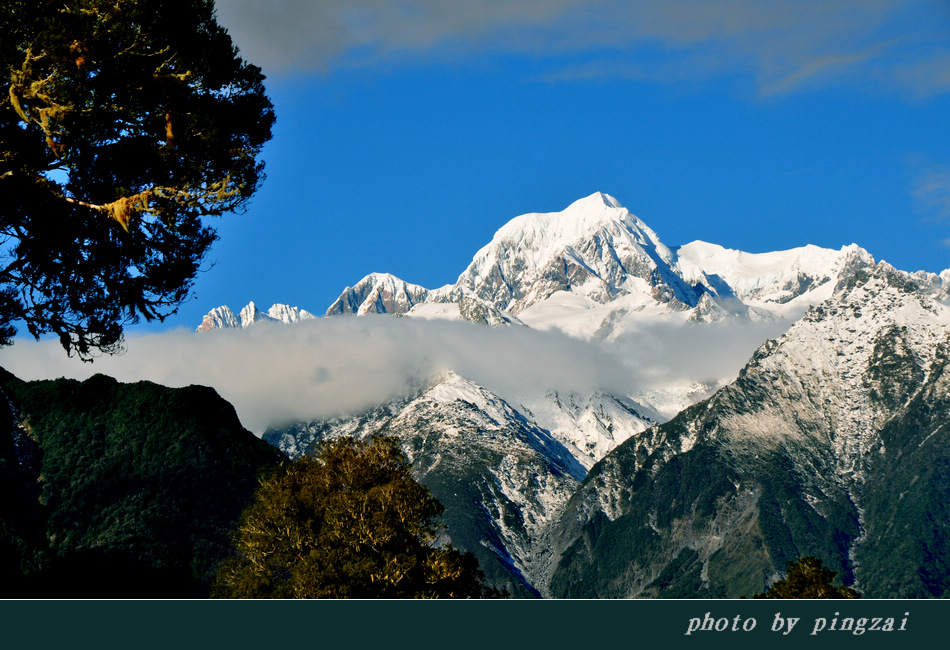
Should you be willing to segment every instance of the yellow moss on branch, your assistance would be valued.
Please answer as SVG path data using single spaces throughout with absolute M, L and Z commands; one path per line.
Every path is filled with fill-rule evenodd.
M 128 231 L 128 226 L 131 216 L 136 212 L 148 210 L 148 192 L 144 192 L 128 197 L 124 197 L 103 206 L 106 210 L 109 217 L 115 220 L 122 226 L 124 230 Z
M 68 197 L 64 197 L 68 202 L 95 210 L 118 222 L 127 233 L 131 216 L 138 212 L 148 211 L 148 199 L 154 190 L 149 190 L 127 197 L 123 197 L 109 203 L 101 204 L 94 204 Z
M 212 184 L 198 191 L 188 191 L 165 187 L 153 187 L 130 196 L 120 198 L 108 203 L 97 204 L 63 195 L 60 191 L 51 187 L 55 194 L 67 202 L 93 210 L 114 220 L 128 232 L 132 215 L 145 212 L 160 215 L 161 210 L 150 207 L 149 202 L 153 198 L 166 201 L 170 200 L 183 207 L 203 209 L 212 214 L 214 209 L 206 208 L 205 203 L 222 203 L 241 196 L 241 187 L 229 187 L 230 175 L 223 180 Z

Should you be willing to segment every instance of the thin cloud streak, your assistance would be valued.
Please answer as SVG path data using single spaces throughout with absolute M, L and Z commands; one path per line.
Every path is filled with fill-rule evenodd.
M 218 14 L 244 55 L 271 73 L 331 72 L 344 68 L 389 66 L 415 62 L 460 62 L 494 54 L 519 54 L 550 59 L 541 77 L 550 80 L 584 79 L 584 71 L 598 78 L 614 75 L 658 81 L 699 80 L 738 74 L 753 79 L 761 95 L 789 93 L 835 83 L 877 84 L 924 96 L 948 91 L 950 83 L 944 64 L 950 56 L 950 10 L 942 0 L 867 0 L 863 2 L 824 0 L 736 0 L 725 4 L 696 0 L 670 0 L 632 3 L 625 0 L 516 0 L 473 2 L 462 0 L 325 0 L 317 3 L 309 0 L 230 0 L 219 3 Z M 587 61 L 571 60 L 579 54 Z
M 940 166 L 934 166 L 922 172 L 917 178 L 911 193 L 923 213 L 928 216 L 940 220 L 950 220 L 950 167 Z
M 780 332 L 773 326 L 643 328 L 610 344 L 592 344 L 555 332 L 544 332 L 522 327 L 492 328 L 465 323 L 382 317 L 345 317 L 312 320 L 290 326 L 259 324 L 245 330 L 226 330 L 197 334 L 183 330 L 129 338 L 125 355 L 103 358 L 90 365 L 66 358 L 56 342 L 19 340 L 14 346 L 0 351 L 0 365 L 24 380 L 60 377 L 83 379 L 100 372 L 124 382 L 147 380 L 170 386 L 209 385 L 234 405 L 245 427 L 260 435 L 272 423 L 310 420 L 357 412 L 396 397 L 410 395 L 450 369 L 508 399 L 516 399 L 527 391 L 591 392 L 597 390 L 622 396 L 691 380 L 717 380 L 734 377 L 761 342 Z

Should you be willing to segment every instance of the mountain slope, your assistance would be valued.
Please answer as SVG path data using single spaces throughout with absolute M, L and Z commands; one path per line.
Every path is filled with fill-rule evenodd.
M 948 407 L 947 357 L 950 350 L 950 309 L 942 300 L 946 287 L 938 276 L 902 273 L 856 250 L 850 253 L 830 300 L 813 309 L 781 338 L 763 345 L 733 384 L 641 437 L 627 441 L 593 468 L 564 513 L 554 536 L 559 562 L 546 592 L 553 596 L 740 596 L 760 592 L 791 560 L 802 555 L 817 555 L 867 596 L 931 597 L 945 595 L 950 584 L 950 534 L 946 504 L 950 494 Z
M 446 538 L 458 548 L 475 553 L 490 585 L 508 588 L 514 595 L 536 595 L 536 578 L 546 570 L 543 533 L 587 471 L 563 444 L 527 419 L 498 396 L 455 374 L 450 372 L 414 398 L 401 400 L 350 419 L 313 423 L 265 433 L 264 438 L 293 457 L 307 452 L 309 447 L 320 440 L 346 434 L 364 438 L 376 432 L 397 436 L 413 465 L 416 476 L 445 506 Z
M 341 295 L 326 311 L 327 316 L 350 314 L 362 315 L 373 314 L 404 314 L 417 304 L 425 301 L 429 294 L 428 289 L 407 283 L 389 274 L 373 274 L 368 275 L 351 288 L 347 287 Z

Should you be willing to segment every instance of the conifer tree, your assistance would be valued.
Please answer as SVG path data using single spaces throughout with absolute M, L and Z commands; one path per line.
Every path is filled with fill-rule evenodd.
M 227 598 L 469 598 L 499 596 L 497 592 L 484 586 L 474 555 L 436 544 L 442 505 L 411 474 L 411 466 L 393 437 L 375 437 L 365 442 L 346 437 L 323 443 L 314 454 L 285 464 L 260 484 L 253 503 L 245 511 L 233 537 L 237 557 L 225 560 L 218 573 L 212 595 Z
M 765 593 L 757 594 L 754 598 L 767 599 L 853 599 L 860 598 L 860 594 L 854 589 L 843 586 L 836 586 L 832 583 L 838 573 L 823 566 L 822 560 L 811 556 L 805 556 L 789 563 L 786 578 L 774 582 Z

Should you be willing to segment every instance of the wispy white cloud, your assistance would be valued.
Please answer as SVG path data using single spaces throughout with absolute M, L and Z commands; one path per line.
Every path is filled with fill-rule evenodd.
M 942 166 L 931 166 L 919 173 L 914 183 L 911 193 L 923 213 L 928 217 L 943 220 L 950 220 L 950 167 Z
M 851 70 L 875 58 L 876 54 L 882 51 L 884 47 L 877 47 L 864 51 L 840 54 L 836 53 L 830 53 L 823 56 L 816 55 L 802 58 L 796 65 L 788 66 L 785 71 L 776 71 L 772 78 L 766 77 L 761 80 L 760 92 L 764 95 L 777 95 L 789 93 L 815 82 L 821 83 L 825 80 L 835 77 L 842 78 Z
M 889 71 L 894 85 L 900 87 L 909 89 L 921 96 L 925 96 L 950 91 L 950 52 L 944 47 L 935 49 L 930 53 L 920 57 L 912 64 L 904 66 L 896 67 Z M 947 40 L 950 41 L 950 28 L 948 28 Z
M 658 81 L 695 80 L 738 74 L 752 78 L 761 94 L 789 93 L 835 82 L 900 88 L 918 96 L 950 90 L 950 4 L 942 0 L 738 0 L 723 3 L 700 0 L 665 0 L 634 2 L 623 0 L 417 0 L 269 0 L 227 0 L 219 3 L 218 15 L 246 56 L 271 71 L 331 71 L 340 67 L 389 65 L 414 60 L 456 61 L 498 53 L 516 53 L 549 59 L 545 78 L 564 80 L 617 75 Z
M 439 47 L 457 50 L 477 50 L 498 39 L 500 34 L 513 29 L 544 29 L 566 13 L 585 5 L 579 0 L 516 0 L 471 2 L 458 0 L 327 0 L 227 0 L 217 4 L 219 22 L 228 28 L 237 44 L 249 59 L 269 68 L 325 71 L 337 66 L 374 63 L 390 57 L 418 55 Z
M 379 317 L 345 317 L 308 321 L 291 326 L 259 324 L 245 330 L 223 330 L 200 334 L 184 331 L 130 337 L 125 355 L 101 358 L 91 365 L 68 359 L 56 342 L 17 341 L 14 346 L 0 350 L 0 365 L 24 380 L 64 377 L 82 379 L 100 372 L 126 382 L 148 380 L 171 386 L 210 385 L 234 405 L 244 425 L 259 434 L 272 422 L 313 419 L 357 411 L 408 393 L 450 369 L 505 397 L 523 395 L 527 389 L 588 392 L 596 389 L 625 396 L 687 380 L 721 379 L 735 376 L 761 341 L 778 333 L 774 327 L 645 327 L 609 345 L 589 343 L 555 332 L 543 332 L 522 327 L 492 328 L 465 323 Z

